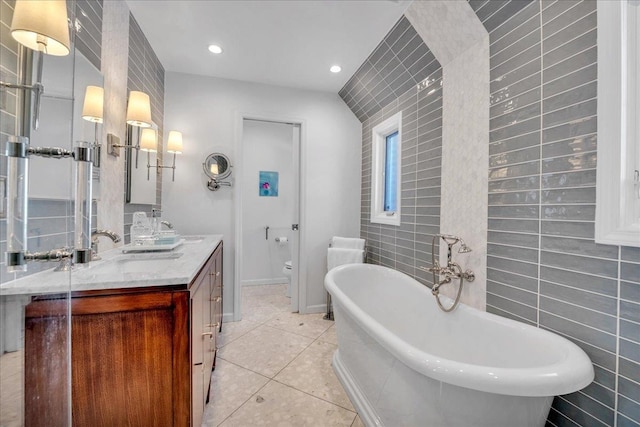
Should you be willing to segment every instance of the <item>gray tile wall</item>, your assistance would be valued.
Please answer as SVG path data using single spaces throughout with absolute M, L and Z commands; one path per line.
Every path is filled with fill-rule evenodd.
M 391 102 L 397 99 L 440 68 L 441 66 L 404 15 L 394 26 L 363 64 L 339 92 L 340 96 L 362 123 L 372 117 Z
M 361 237 L 368 241 L 368 262 L 387 266 L 400 270 L 426 284 L 426 273 L 417 267 L 431 266 L 431 237 L 438 232 L 440 219 L 440 190 L 442 138 L 442 70 L 438 62 L 404 15 L 394 26 L 363 64 L 341 90 L 339 94 L 358 118 L 363 122 L 362 145 L 362 172 Z M 370 223 L 372 136 L 372 129 L 379 123 L 400 111 L 402 112 L 402 186 L 401 201 L 402 223 L 400 227 Z
M 15 0 L 1 0 L 0 5 L 0 80 L 7 82 L 18 82 L 19 75 L 18 56 L 20 50 L 20 46 L 12 37 L 10 33 L 10 28 Z M 2 89 L 0 92 L 0 142 L 3 147 L 7 140 L 8 136 L 16 134 L 17 124 L 17 112 L 18 106 L 17 91 L 14 89 Z M 2 169 L 2 176 L 6 178 L 6 169 L 5 165 L 6 161 L 2 160 L 3 165 Z
M 508 2 L 491 0 L 469 2 L 490 33 L 491 81 L 487 311 L 552 330 L 574 341 L 587 352 L 595 365 L 596 381 L 583 391 L 556 398 L 548 420 L 550 426 L 640 426 L 640 249 L 595 244 L 594 237 L 597 130 L 597 96 L 596 1 L 560 1 Z
M 423 283 L 427 283 L 427 273 L 417 267 L 431 266 L 431 237 L 439 231 L 442 136 L 442 69 L 437 69 L 432 75 L 428 76 L 429 86 L 419 88 L 414 85 L 401 96 L 393 100 L 381 110 L 363 123 L 362 144 L 362 191 L 361 214 L 361 237 L 366 239 L 369 250 L 367 262 L 387 266 L 403 272 L 415 278 Z M 402 160 L 401 227 L 370 223 L 372 138 L 372 130 L 377 124 L 400 111 L 402 112 Z
M 640 426 L 640 249 L 595 244 L 594 240 L 597 97 L 596 0 L 581 1 L 565 0 L 470 0 L 470 4 L 490 34 L 491 73 L 489 195 L 487 311 L 557 332 L 581 346 L 593 360 L 597 379 L 583 391 L 556 398 L 547 422 L 548 426 Z M 427 168 L 420 163 L 428 158 L 419 149 L 416 158 L 412 139 L 415 135 L 417 147 L 427 143 L 421 130 L 431 127 L 420 122 L 441 108 L 441 92 L 432 103 L 413 89 L 367 116 L 361 105 L 345 97 L 345 87 L 341 95 L 363 123 L 362 234 L 372 248 L 370 262 L 388 265 L 423 280 L 417 267 L 430 258 L 429 237 L 439 229 L 440 161 L 440 137 L 432 149 L 434 163 Z M 403 151 L 403 210 L 409 212 L 401 228 L 370 224 L 371 128 L 382 120 L 402 109 L 403 123 L 408 125 L 408 152 Z M 371 92 L 372 85 L 354 86 L 348 90 Z
M 158 127 L 158 151 L 157 155 L 161 163 L 163 162 L 163 150 L 164 142 L 163 138 L 164 104 L 164 68 L 156 55 L 139 25 L 131 13 L 130 18 L 129 36 L 128 89 L 145 92 L 150 96 L 152 120 Z M 134 205 L 125 203 L 124 217 L 125 237 L 125 242 L 129 243 L 130 237 L 129 231 L 132 223 L 132 212 L 145 211 L 150 215 L 152 208 L 161 208 L 162 182 L 162 174 L 159 174 L 156 183 L 156 205 Z
M 101 70 L 102 32 L 103 0 L 75 0 L 75 2 L 68 2 L 68 5 L 75 3 L 75 11 L 74 15 L 76 22 L 77 34 L 76 32 L 75 47 L 99 70 Z
M 439 231 L 442 136 L 442 68 L 404 15 L 394 26 L 370 56 L 343 88 L 340 92 L 340 96 L 363 123 L 362 144 L 362 174 L 361 237 L 366 239 L 369 250 L 368 262 L 387 266 L 403 272 L 426 284 L 426 273 L 417 267 L 431 266 L 431 237 Z M 372 136 L 372 129 L 379 123 L 400 111 L 402 112 L 402 186 L 401 201 L 402 223 L 400 227 L 370 223 Z

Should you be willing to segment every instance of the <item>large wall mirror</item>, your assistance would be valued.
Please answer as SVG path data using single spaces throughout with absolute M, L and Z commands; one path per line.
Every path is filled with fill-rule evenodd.
M 103 75 L 76 49 L 75 55 L 61 56 L 44 55 L 43 76 L 44 93 L 41 100 L 38 131 L 31 129 L 30 142 L 32 146 L 65 148 L 71 150 L 75 141 L 96 142 L 96 124 L 82 119 L 83 104 L 87 85 L 103 87 Z M 68 159 L 54 160 L 31 155 L 30 160 L 29 193 L 30 198 L 62 199 L 67 200 L 74 198 L 73 160 Z M 93 199 L 100 199 L 99 178 L 99 168 L 94 168 L 93 191 Z M 73 116 L 73 121 L 68 120 Z
M 134 148 L 125 148 L 126 161 L 125 165 L 126 171 L 126 195 L 125 202 L 135 204 L 156 204 L 156 187 L 157 175 L 156 160 L 158 153 L 145 151 Z M 127 138 L 126 145 L 139 146 L 140 138 L 143 129 L 135 126 L 127 125 Z M 158 126 L 152 123 L 152 129 L 156 130 L 156 135 L 158 135 Z

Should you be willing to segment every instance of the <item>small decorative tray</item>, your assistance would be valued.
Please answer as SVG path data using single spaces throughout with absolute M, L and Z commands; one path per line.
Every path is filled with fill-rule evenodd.
M 176 242 L 171 244 L 145 244 L 139 245 L 129 244 L 122 247 L 122 253 L 133 252 L 156 251 L 169 251 L 174 249 L 184 243 L 185 239 L 181 239 Z

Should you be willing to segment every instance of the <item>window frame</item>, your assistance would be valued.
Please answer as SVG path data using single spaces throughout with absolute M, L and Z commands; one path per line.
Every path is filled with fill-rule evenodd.
M 597 123 L 598 133 L 596 199 L 595 239 L 597 243 L 640 247 L 640 223 L 633 220 L 635 201 L 634 191 L 639 191 L 637 187 L 640 183 L 635 183 L 634 189 L 633 173 L 639 166 L 633 164 L 633 159 L 640 157 L 640 129 L 633 127 L 640 103 L 639 90 L 632 88 L 640 82 L 627 80 L 628 74 L 629 54 L 636 54 L 635 61 L 638 61 L 637 47 L 627 37 L 627 15 L 629 4 L 625 1 L 608 1 L 598 0 L 597 28 L 598 34 L 598 98 Z M 639 25 L 636 21 L 636 32 Z
M 371 183 L 371 203 L 370 222 L 374 223 L 398 226 L 401 225 L 402 152 L 402 112 L 398 112 L 375 126 L 372 130 L 372 157 L 371 164 L 372 168 Z M 386 137 L 396 132 L 398 133 L 397 140 L 398 150 L 397 163 L 396 168 L 398 175 L 396 182 L 397 208 L 391 215 L 384 208 L 385 194 Z

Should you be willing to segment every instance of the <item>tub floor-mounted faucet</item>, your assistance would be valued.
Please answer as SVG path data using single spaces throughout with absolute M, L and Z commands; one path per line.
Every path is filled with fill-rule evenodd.
M 432 240 L 432 267 L 428 268 L 420 267 L 421 269 L 433 273 L 433 285 L 431 291 L 435 297 L 439 307 L 445 312 L 449 312 L 455 309 L 459 302 L 461 295 L 464 281 L 473 282 L 475 278 L 474 273 L 470 270 L 463 271 L 462 267 L 452 260 L 452 247 L 460 242 L 461 246 L 457 253 L 467 253 L 472 251 L 460 237 L 451 235 L 441 234 L 436 234 Z M 459 285 L 457 295 L 453 304 L 446 309 L 439 298 L 440 286 L 451 283 L 454 279 L 459 279 Z M 447 245 L 447 266 L 441 266 L 436 258 L 435 244 L 438 239 L 442 239 Z

